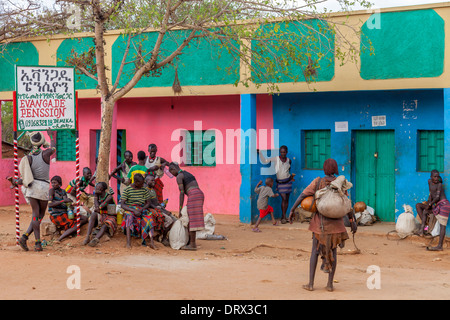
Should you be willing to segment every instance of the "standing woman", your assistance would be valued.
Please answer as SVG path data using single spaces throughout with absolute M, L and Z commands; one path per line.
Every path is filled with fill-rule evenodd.
M 204 195 L 199 187 L 195 177 L 190 173 L 181 169 L 177 163 L 171 162 L 169 165 L 169 170 L 172 175 L 176 177 L 180 193 L 179 201 L 179 211 L 181 212 L 184 202 L 184 195 L 188 195 L 187 206 L 187 211 L 189 219 L 189 243 L 180 249 L 185 250 L 197 250 L 196 241 L 196 232 L 205 229 L 203 211 Z
M 260 158 L 262 163 L 266 164 L 272 161 L 275 163 L 276 180 L 277 184 L 277 190 L 280 195 L 282 199 L 281 208 L 282 214 L 281 219 L 281 223 L 283 224 L 287 223 L 286 214 L 288 208 L 290 195 L 292 191 L 292 186 L 294 179 L 295 174 L 290 174 L 290 169 L 292 164 L 292 160 L 287 157 L 288 150 L 287 146 L 284 145 L 279 148 L 279 156 L 268 158 L 270 159 L 265 159 L 263 155 L 260 152 Z
M 337 246 L 344 247 L 345 240 L 349 238 L 344 222 L 343 218 L 332 219 L 324 216 L 320 212 L 316 212 L 311 220 L 309 229 L 313 234 L 312 250 L 310 260 L 310 268 L 309 283 L 302 288 L 312 292 L 319 253 L 321 255 L 322 263 L 321 270 L 328 274 L 328 281 L 326 289 L 333 292 L 333 281 L 337 263 Z M 314 195 L 316 191 L 325 187 L 335 180 L 337 175 L 339 175 L 337 163 L 334 159 L 328 159 L 324 162 L 323 169 L 325 174 L 325 178 L 318 177 L 312 181 L 310 185 L 305 188 L 294 204 L 290 211 L 289 219 L 292 224 L 295 215 L 294 211 L 306 197 Z M 351 225 L 352 232 L 355 233 L 357 229 L 352 210 L 348 215 Z
M 40 224 L 45 214 L 47 207 L 49 198 L 50 180 L 49 176 L 50 166 L 50 159 L 56 150 L 55 145 L 56 143 L 53 137 L 54 132 L 49 130 L 47 132 L 51 139 L 51 143 L 50 148 L 43 135 L 39 132 L 32 132 L 29 134 L 32 146 L 32 149 L 28 155 L 23 157 L 20 162 L 19 169 L 22 177 L 16 180 L 12 178 L 8 178 L 13 185 L 22 185 L 22 191 L 26 200 L 32 206 L 32 219 L 27 231 L 23 234 L 19 240 L 20 247 L 26 251 L 28 251 L 27 241 L 30 235 L 34 232 L 35 242 L 35 251 L 43 251 L 40 236 Z M 48 149 L 41 149 L 42 146 Z

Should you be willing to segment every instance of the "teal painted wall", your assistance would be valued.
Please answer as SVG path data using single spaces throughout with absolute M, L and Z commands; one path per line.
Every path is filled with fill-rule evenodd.
M 334 76 L 335 60 L 334 56 L 335 46 L 335 36 L 325 22 L 317 20 L 308 20 L 303 22 L 279 23 L 272 23 L 261 26 L 255 33 L 269 34 L 271 38 L 278 39 L 276 38 L 290 39 L 291 46 L 287 47 L 278 47 L 275 42 L 268 41 L 262 36 L 263 41 L 252 41 L 252 49 L 260 53 L 265 63 L 271 62 L 270 70 L 260 70 L 259 74 L 253 73 L 254 83 L 263 83 L 267 82 L 267 77 L 276 83 L 291 82 L 296 81 L 305 82 L 306 80 L 303 70 L 308 66 L 308 56 L 311 60 L 316 62 L 315 67 L 317 71 L 317 76 L 308 80 L 319 81 L 330 81 Z M 307 57 L 296 63 L 293 57 L 300 55 Z M 258 59 L 253 58 L 252 65 L 258 66 Z M 285 70 L 289 72 L 290 76 L 277 69 Z M 302 36 L 288 36 L 287 32 Z
M 182 54 L 172 65 L 168 65 L 157 73 L 144 76 L 138 83 L 136 87 L 168 87 L 172 86 L 175 78 L 175 67 L 177 67 L 179 81 L 182 86 L 216 85 L 233 84 L 239 82 L 239 72 L 240 62 L 233 57 L 217 40 L 208 41 L 204 39 L 194 40 L 184 49 Z M 136 60 L 139 45 L 141 45 L 141 56 L 150 55 L 159 33 L 153 32 L 137 36 L 132 40 L 130 50 L 126 61 L 129 62 Z M 161 52 L 158 61 L 159 62 L 169 55 L 178 48 L 187 35 L 187 31 L 174 31 L 168 33 L 165 37 L 161 48 Z M 113 45 L 112 50 L 112 66 L 113 82 L 115 81 L 125 52 L 128 37 L 120 36 Z M 134 63 L 128 63 L 124 68 L 119 84 L 123 86 L 131 79 L 136 67 Z
M 22 42 L 20 43 L 11 43 L 6 45 L 6 47 L 0 55 L 0 68 L 1 72 L 0 81 L 0 91 L 15 91 L 15 65 L 30 66 L 39 64 L 39 56 L 38 52 L 36 48 L 32 43 L 28 42 Z
M 437 77 L 441 75 L 444 69 L 445 39 L 444 20 L 432 9 L 425 10 L 398 12 L 378 13 L 372 16 L 362 27 L 361 46 L 361 77 L 366 80 L 375 79 L 416 78 L 427 77 Z M 373 54 L 363 47 L 370 47 L 370 41 L 374 50 Z
M 82 54 L 89 51 L 90 48 L 95 46 L 94 39 L 92 38 L 78 38 L 74 39 L 67 39 L 63 41 L 57 50 L 57 66 L 70 66 L 65 62 L 67 58 L 72 56 L 72 49 L 78 54 Z M 95 89 L 98 84 L 95 80 L 81 73 L 75 69 L 75 90 L 91 89 Z M 94 60 L 95 63 L 95 57 Z M 93 75 L 96 76 L 96 74 Z

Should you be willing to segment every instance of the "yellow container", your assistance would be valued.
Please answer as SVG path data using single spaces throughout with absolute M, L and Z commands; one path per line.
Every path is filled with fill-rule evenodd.
M 122 223 L 123 219 L 123 213 L 121 210 L 117 212 L 117 225 L 120 227 Z

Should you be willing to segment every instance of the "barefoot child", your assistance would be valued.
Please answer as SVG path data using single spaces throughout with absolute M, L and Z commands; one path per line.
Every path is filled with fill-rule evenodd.
M 83 243 L 84 245 L 89 244 L 89 246 L 94 247 L 99 243 L 100 239 L 104 234 L 107 230 L 111 237 L 113 236 L 117 228 L 117 217 L 115 213 L 113 214 L 108 211 L 108 205 L 115 204 L 113 196 L 109 191 L 107 184 L 104 182 L 97 183 L 95 188 L 94 203 L 94 209 L 92 214 L 89 220 L 89 224 L 86 238 Z M 90 239 L 91 234 L 97 220 L 99 224 L 97 228 L 98 232 L 96 234 L 94 238 Z
M 118 183 L 120 183 L 120 188 L 119 195 L 121 196 L 127 186 L 126 183 L 125 185 L 127 175 L 131 168 L 132 167 L 137 164 L 137 163 L 133 161 L 133 154 L 131 151 L 127 150 L 124 154 L 125 160 L 109 174 L 109 178 L 113 177 L 118 180 Z M 122 176 L 120 178 L 119 173 L 122 172 Z
M 262 219 L 270 213 L 273 223 L 273 225 L 278 225 L 274 218 L 273 212 L 273 208 L 269 205 L 268 206 L 268 201 L 269 197 L 276 197 L 280 194 L 274 194 L 272 190 L 273 184 L 273 178 L 266 178 L 265 182 L 266 186 L 261 186 L 262 182 L 260 180 L 255 189 L 255 192 L 259 194 L 257 202 L 257 207 L 260 211 L 260 215 L 257 221 L 255 226 L 251 231 L 258 232 L 262 232 L 258 227 Z

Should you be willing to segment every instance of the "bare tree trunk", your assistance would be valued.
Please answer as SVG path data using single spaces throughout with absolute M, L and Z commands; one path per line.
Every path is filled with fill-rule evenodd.
M 115 100 L 110 98 L 111 99 L 103 100 L 102 98 L 102 107 L 101 130 L 98 155 L 97 173 L 96 182 L 106 182 L 109 186 L 108 176 L 109 174 L 111 142 L 111 137 L 113 120 L 113 116 L 115 104 Z

